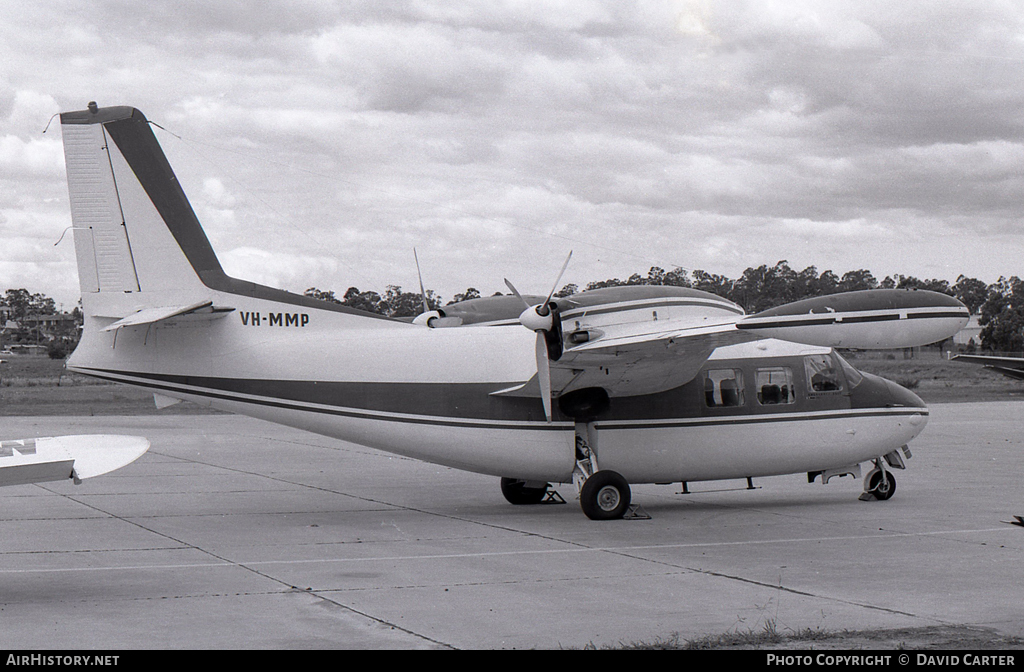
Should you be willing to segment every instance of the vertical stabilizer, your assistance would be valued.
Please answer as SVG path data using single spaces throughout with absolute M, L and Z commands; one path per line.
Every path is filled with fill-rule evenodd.
M 88 110 L 61 114 L 61 119 L 74 237 L 83 303 L 89 303 L 96 295 L 112 297 L 99 302 L 109 306 L 114 294 L 123 297 L 114 302 L 139 307 L 153 302 L 150 294 L 171 293 L 177 301 L 198 300 L 208 291 L 206 281 L 224 278 L 223 271 L 191 207 L 143 114 L 131 107 L 98 108 L 92 105 Z
M 226 276 L 145 115 L 133 107 L 98 107 L 91 103 L 88 110 L 62 113 L 61 118 L 76 253 L 86 318 L 93 316 L 122 318 L 147 308 L 188 306 L 212 300 L 215 291 L 340 312 L 360 311 Z

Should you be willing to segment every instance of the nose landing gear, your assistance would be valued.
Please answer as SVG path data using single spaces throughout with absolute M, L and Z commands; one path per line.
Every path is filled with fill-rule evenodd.
M 864 491 L 859 499 L 863 501 L 879 500 L 884 501 L 890 499 L 896 491 L 896 480 L 893 474 L 887 470 L 880 459 L 873 460 L 875 466 L 867 475 L 865 479 Z

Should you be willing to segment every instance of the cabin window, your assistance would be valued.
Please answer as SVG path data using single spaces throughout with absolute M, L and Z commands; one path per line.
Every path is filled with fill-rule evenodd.
M 735 407 L 744 405 L 743 381 L 741 371 L 734 369 L 713 369 L 706 372 L 704 378 L 705 399 L 708 407 Z
M 808 383 L 808 390 L 811 394 L 825 392 L 837 392 L 842 390 L 842 384 L 840 376 L 832 358 L 829 354 L 805 356 L 804 360 L 806 376 Z
M 758 402 L 762 405 L 789 404 L 795 403 L 795 395 L 792 371 L 789 367 L 772 367 L 755 370 L 755 388 L 757 392 Z

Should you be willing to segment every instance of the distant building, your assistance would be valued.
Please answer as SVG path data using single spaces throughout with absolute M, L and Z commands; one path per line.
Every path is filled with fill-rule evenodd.
M 0 339 L 6 344 L 17 342 L 23 343 L 28 342 L 53 341 L 61 338 L 74 337 L 78 336 L 78 325 L 73 313 L 58 313 L 42 315 L 29 315 L 17 321 L 10 319 L 12 311 L 8 308 L 0 306 Z
M 25 328 L 38 328 L 46 332 L 60 331 L 64 329 L 75 329 L 75 317 L 70 313 L 55 313 L 46 315 L 34 315 L 26 316 L 21 322 L 21 326 Z
M 953 336 L 953 341 L 956 346 L 960 346 L 967 347 L 972 338 L 975 346 L 980 347 L 981 343 L 980 335 L 981 329 L 979 322 L 979 315 L 970 315 L 968 323 L 963 329 Z

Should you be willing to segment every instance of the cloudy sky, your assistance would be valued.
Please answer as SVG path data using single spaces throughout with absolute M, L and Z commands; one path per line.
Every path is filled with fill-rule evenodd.
M 1024 5 L 1013 0 L 890 2 L 680 0 L 394 1 L 0 0 L 0 290 L 17 286 L 48 294 L 69 309 L 79 297 L 70 235 L 55 245 L 70 222 L 59 125 L 52 115 L 98 104 L 135 106 L 166 130 L 155 131 L 228 273 L 299 292 L 311 286 L 343 292 L 351 286 L 383 292 L 388 283 L 417 288 L 413 249 L 417 250 L 426 285 L 447 300 L 470 285 L 493 294 L 507 276 L 524 292 L 545 293 L 569 250 L 575 251 L 563 281 L 578 284 L 676 266 L 736 277 L 747 267 L 787 260 L 794 269 L 871 270 L 878 279 L 896 273 L 954 281 L 960 273 L 990 282 L 1024 271 Z

